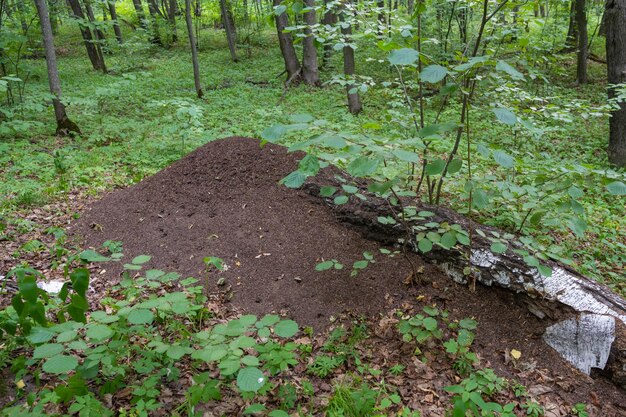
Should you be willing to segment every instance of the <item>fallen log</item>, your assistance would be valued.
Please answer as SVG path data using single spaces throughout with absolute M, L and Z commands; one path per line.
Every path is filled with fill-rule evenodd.
M 539 261 L 535 258 L 524 258 L 532 255 L 517 238 L 500 230 L 477 223 L 447 208 L 413 203 L 412 213 L 426 212 L 427 216 L 402 217 L 411 201 L 402 200 L 395 206 L 385 199 L 367 191 L 367 183 L 351 178 L 337 170 L 327 168 L 315 177 L 310 177 L 302 187 L 306 192 L 324 204 L 332 208 L 339 220 L 357 228 L 367 237 L 385 244 L 399 244 L 419 254 L 427 261 L 439 265 L 453 281 L 465 284 L 475 282 L 488 286 L 498 286 L 516 293 L 532 313 L 541 319 L 546 319 L 546 329 L 542 339 L 579 370 L 588 374 L 596 367 L 617 385 L 626 388 L 626 300 L 611 291 L 608 287 L 582 275 L 565 265 L 551 260 Z M 447 228 L 456 224 L 471 237 L 471 245 L 455 245 L 449 248 L 436 245 L 425 253 L 419 249 L 416 235 L 443 226 Z M 340 189 L 345 184 L 338 176 L 359 189 L 346 204 L 336 205 L 332 197 L 320 197 L 321 187 L 331 186 Z M 507 248 L 496 253 L 492 249 L 493 242 L 501 242 L 506 234 Z M 538 269 L 543 268 L 544 276 Z

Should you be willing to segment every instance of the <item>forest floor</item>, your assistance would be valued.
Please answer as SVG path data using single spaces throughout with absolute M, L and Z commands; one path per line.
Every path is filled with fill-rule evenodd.
M 337 384 L 361 384 L 353 379 L 377 386 L 383 383 L 386 391 L 400 393 L 403 403 L 427 416 L 443 416 L 452 396 L 442 388 L 460 382 L 441 345 L 432 342 L 421 356 L 412 354 L 414 346 L 404 342 L 395 328 L 400 318 L 420 313 L 423 307 L 435 307 L 450 314 L 451 322 L 473 317 L 478 322 L 473 349 L 480 357 L 480 368 L 489 367 L 514 384 L 527 386 L 527 397 L 539 402 L 546 409 L 546 416 L 568 416 L 576 403 L 585 403 L 591 416 L 626 416 L 626 395 L 601 376 L 590 378 L 571 368 L 556 352 L 546 346 L 540 337 L 548 324 L 534 316 L 508 292 L 479 285 L 475 293 L 451 281 L 441 270 L 412 256 L 427 284 L 419 285 L 404 283 L 411 270 L 402 255 L 381 255 L 378 244 L 361 236 L 359 232 L 337 220 L 331 210 L 304 191 L 291 190 L 279 185 L 278 181 L 297 167 L 299 154 L 287 154 L 285 148 L 269 144 L 261 148 L 257 139 L 231 138 L 207 144 L 153 176 L 133 186 L 105 194 L 100 200 L 73 194 L 64 203 L 32 211 L 33 219 L 50 226 L 72 225 L 66 230 L 83 247 L 100 248 L 105 241 L 121 241 L 125 260 L 145 254 L 154 256 L 146 266 L 199 278 L 210 294 L 218 318 L 235 317 L 238 313 L 277 314 L 293 318 L 299 325 L 312 327 L 315 331 L 296 340 L 314 346 L 310 356 L 328 355 L 328 340 L 344 344 L 351 340 L 359 362 L 349 360 L 322 377 L 311 375 L 310 364 L 300 363 L 281 378 L 297 383 L 310 379 L 316 392 L 314 398 L 298 397 L 298 404 L 308 403 L 309 412 L 326 408 Z M 106 264 L 94 271 L 90 292 L 96 301 L 120 278 L 121 264 Z M 349 269 L 316 272 L 315 266 L 324 260 L 337 259 L 346 265 L 363 258 L 364 251 L 373 254 L 374 262 L 351 278 Z M 248 404 L 236 395 L 208 405 L 207 415 L 239 415 Z M 209 269 L 202 259 L 209 256 L 221 257 L 225 266 L 223 273 Z M 45 270 L 52 260 L 43 250 L 30 263 Z M 284 398 L 268 392 L 262 403 L 279 407 Z M 511 390 L 498 393 L 499 401 L 523 401 Z M 399 364 L 406 370 L 396 376 L 388 369 Z M 30 236 L 24 239 L 52 240 L 52 235 Z M 15 266 L 3 253 L 3 268 Z M 364 365 L 382 373 L 357 371 Z M 6 247 L 19 251 L 20 241 Z M 79 219 L 71 219 L 66 213 L 80 213 Z M 522 353 L 517 360 L 510 355 L 514 350 Z

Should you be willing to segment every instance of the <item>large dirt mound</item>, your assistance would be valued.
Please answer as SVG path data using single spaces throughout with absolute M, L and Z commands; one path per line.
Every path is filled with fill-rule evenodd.
M 89 246 L 98 247 L 107 239 L 122 241 L 127 257 L 147 253 L 154 258 L 153 266 L 200 278 L 208 277 L 213 291 L 219 278 L 226 278 L 226 284 L 220 290 L 232 286 L 233 303 L 255 313 L 286 310 L 302 325 L 325 326 L 332 315 L 346 311 L 371 315 L 383 311 L 387 303 L 386 295 L 398 295 L 406 290 L 402 283 L 409 272 L 408 264 L 381 256 L 376 243 L 364 239 L 355 231 L 339 223 L 331 211 L 319 204 L 304 192 L 291 190 L 278 184 L 279 180 L 296 168 L 301 155 L 287 154 L 285 148 L 269 144 L 261 149 L 257 139 L 231 138 L 207 144 L 164 170 L 132 187 L 112 193 L 91 207 L 73 227 Z M 354 278 L 348 277 L 353 262 L 362 259 L 365 251 L 375 254 L 378 261 Z M 229 270 L 224 274 L 207 273 L 203 258 L 208 256 L 222 257 Z M 320 261 L 336 258 L 347 264 L 343 271 L 316 272 L 315 267 Z
M 512 294 L 497 289 L 480 287 L 473 293 L 453 283 L 435 267 L 423 263 L 417 255 L 409 255 L 431 284 L 419 287 L 403 284 L 411 269 L 402 256 L 389 257 L 379 254 L 379 244 L 365 238 L 354 229 L 338 220 L 332 210 L 304 191 L 292 190 L 278 184 L 279 180 L 296 168 L 301 155 L 287 153 L 285 148 L 269 144 L 261 149 L 258 140 L 246 138 L 229 138 L 207 144 L 155 175 L 131 187 L 108 194 L 92 205 L 72 227 L 71 232 L 80 237 L 85 246 L 98 247 L 106 240 L 122 240 L 126 259 L 143 253 L 154 256 L 147 266 L 173 271 L 207 280 L 208 291 L 232 293 L 231 305 L 252 313 L 286 313 L 302 325 L 310 325 L 319 331 L 328 326 L 331 318 L 347 312 L 375 317 L 401 305 L 419 308 L 425 303 L 434 303 L 449 310 L 453 318 L 474 317 L 479 321 L 475 347 L 487 364 L 505 375 L 525 380 L 521 373 L 505 363 L 505 352 L 515 349 L 522 351 L 526 364 L 534 370 L 530 375 L 545 375 L 539 383 L 552 386 L 567 402 L 592 402 L 604 410 L 602 415 L 618 415 L 612 405 L 624 407 L 623 393 L 601 378 L 594 380 L 571 369 L 560 356 L 540 340 L 548 321 L 541 321 L 519 305 Z M 376 261 L 352 279 L 350 275 L 352 262 L 362 259 L 365 251 L 375 254 Z M 229 269 L 224 273 L 207 272 L 202 259 L 208 256 L 221 257 Z M 342 270 L 314 271 L 318 262 L 336 258 L 347 266 Z M 107 267 L 106 279 L 115 279 L 119 269 Z M 218 287 L 218 280 L 224 278 L 226 284 Z

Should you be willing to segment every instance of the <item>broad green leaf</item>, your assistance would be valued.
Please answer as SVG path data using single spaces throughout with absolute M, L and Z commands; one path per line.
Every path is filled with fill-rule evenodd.
M 106 257 L 100 254 L 93 250 L 85 250 L 79 255 L 81 260 L 88 262 L 101 262 L 108 261 L 111 259 L 108 257 Z
M 296 322 L 292 320 L 282 320 L 275 325 L 274 330 L 275 334 L 281 337 L 285 338 L 289 338 L 295 335 L 298 331 L 298 326 Z
M 154 319 L 154 315 L 151 310 L 145 309 L 133 309 L 128 315 L 127 319 L 130 324 L 138 325 L 145 324 L 151 324 Z
M 425 237 L 418 242 L 418 247 L 421 252 L 426 253 L 432 250 L 433 245 L 431 241 Z
M 426 175 L 432 176 L 435 175 L 440 175 L 443 171 L 447 162 L 442 159 L 436 159 L 431 162 L 426 166 L 425 171 Z
M 93 324 L 88 327 L 86 332 L 86 336 L 91 340 L 96 342 L 101 341 L 108 339 L 113 336 L 114 332 L 109 326 L 102 324 Z
M 439 244 L 444 247 L 444 248 L 449 249 L 455 246 L 457 242 L 456 234 L 453 232 L 445 232 L 441 237 Z
M 271 326 L 275 324 L 280 321 L 280 317 L 277 315 L 272 314 L 268 314 L 263 317 L 260 321 L 260 323 L 264 326 Z
M 500 254 L 505 253 L 507 249 L 507 245 L 501 242 L 495 242 L 491 244 L 490 248 L 492 252 Z
M 346 141 L 342 137 L 335 135 L 330 135 L 323 138 L 322 143 L 323 145 L 331 148 L 340 149 L 346 147 L 347 145 Z
M 498 150 L 493 153 L 493 157 L 496 162 L 500 165 L 505 168 L 513 168 L 515 165 L 515 159 L 503 151 L 499 150 Z
M 393 65 L 408 65 L 415 64 L 419 57 L 419 54 L 417 50 L 410 48 L 402 48 L 391 51 L 388 57 L 388 61 Z
M 461 169 L 463 164 L 461 159 L 453 159 L 450 163 L 448 167 L 448 174 L 453 174 L 459 172 Z
M 514 113 L 509 110 L 505 108 L 494 108 L 492 110 L 496 117 L 499 122 L 509 125 L 514 125 L 517 121 L 517 117 Z
M 57 355 L 63 352 L 65 348 L 63 344 L 57 343 L 50 343 L 39 346 L 33 351 L 32 356 L 35 359 L 49 358 Z
M 308 123 L 314 120 L 314 117 L 308 114 L 296 114 L 289 116 L 289 118 L 290 122 L 295 123 Z
M 431 83 L 435 83 L 439 82 L 445 78 L 449 71 L 445 67 L 438 65 L 429 65 L 423 69 L 420 75 L 420 79 L 425 82 Z
M 174 360 L 178 360 L 182 358 L 185 354 L 189 353 L 190 349 L 189 348 L 178 345 L 172 345 L 167 348 L 166 355 L 170 358 Z
M 369 262 L 366 260 L 361 260 L 353 263 L 353 269 L 364 269 L 368 266 Z
M 139 255 L 132 260 L 131 263 L 135 265 L 141 265 L 147 263 L 151 258 L 151 256 L 145 255 Z
M 341 195 L 334 198 L 334 203 L 335 205 L 339 205 L 346 204 L 348 201 L 348 196 L 342 195 Z
M 347 171 L 353 176 L 358 177 L 362 177 L 367 176 L 375 172 L 379 164 L 379 160 L 374 158 L 370 158 L 365 156 L 361 156 L 351 162 L 347 167 Z
M 425 317 L 423 321 L 423 325 L 425 329 L 431 332 L 437 329 L 438 325 L 437 320 L 431 317 Z
M 419 162 L 419 156 L 414 152 L 406 151 L 401 149 L 397 149 L 397 150 L 392 151 L 393 155 L 397 158 L 402 161 L 408 162 L 415 163 Z
M 568 226 L 576 236 L 580 238 L 583 237 L 585 232 L 587 228 L 587 223 L 581 218 L 577 216 L 571 218 L 570 219 L 567 223 Z
M 314 156 L 309 154 L 304 157 L 299 163 L 298 171 L 308 176 L 313 176 L 318 173 L 320 169 L 320 165 L 318 159 Z
M 524 75 L 512 66 L 506 62 L 501 60 L 499 60 L 496 65 L 496 70 L 504 72 L 511 76 L 512 78 L 522 80 L 520 79 L 524 79 Z
M 213 362 L 218 361 L 227 355 L 228 353 L 227 349 L 223 347 L 208 346 L 201 350 L 197 350 L 193 352 L 191 356 L 193 359 L 200 360 L 207 362 Z
M 325 186 L 320 188 L 320 196 L 322 197 L 326 197 L 326 198 L 330 197 L 335 193 L 337 189 L 335 187 L 331 186 Z
M 537 267 L 541 275 L 548 278 L 552 276 L 552 268 L 551 268 L 548 266 L 541 264 L 537 266 Z
M 47 328 L 41 327 L 34 327 L 28 335 L 27 340 L 34 344 L 44 343 L 49 341 L 55 336 L 55 332 L 54 332 Z
M 64 374 L 75 369 L 78 365 L 78 361 L 76 357 L 67 355 L 60 354 L 50 358 L 43 364 L 42 368 L 45 372 L 53 374 Z
M 249 406 L 243 411 L 243 415 L 246 415 L 257 414 L 265 411 L 266 409 L 265 405 L 258 403 Z
M 286 130 L 285 125 L 278 124 L 267 128 L 261 133 L 261 138 L 269 142 L 275 142 L 279 139 L 285 134 Z
M 330 269 L 333 267 L 333 261 L 325 261 L 316 265 L 315 270 L 318 271 L 322 271 Z
M 281 179 L 279 183 L 284 185 L 289 188 L 295 189 L 301 187 L 304 183 L 307 177 L 308 176 L 299 171 L 293 171 L 285 177 Z
M 615 181 L 610 183 L 606 186 L 608 191 L 613 195 L 626 195 L 626 184 L 620 181 Z
M 488 195 L 482 190 L 478 189 L 473 191 L 472 198 L 472 202 L 475 208 L 479 210 L 487 206 L 489 202 L 489 198 Z
M 282 4 L 280 5 L 275 7 L 274 9 L 274 13 L 277 17 L 278 16 L 282 14 L 287 10 L 287 6 Z
M 256 392 L 265 384 L 267 380 L 262 371 L 255 367 L 247 367 L 240 370 L 237 376 L 237 385 L 241 391 L 248 392 Z

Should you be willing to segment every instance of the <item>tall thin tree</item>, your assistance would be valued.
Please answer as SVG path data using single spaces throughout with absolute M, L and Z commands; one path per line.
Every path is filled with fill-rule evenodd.
M 304 4 L 307 10 L 304 14 L 304 21 L 306 25 L 305 32 L 305 37 L 303 41 L 303 49 L 302 72 L 304 82 L 309 85 L 318 86 L 320 85 L 320 80 L 318 66 L 317 52 L 315 44 L 315 38 L 313 33 L 313 29 L 316 25 L 317 21 L 315 7 L 315 0 L 304 0 Z
M 220 0 L 221 15 L 223 24 L 226 34 L 229 49 L 233 62 L 237 62 L 238 60 L 236 53 L 236 35 L 234 23 L 232 14 L 228 0 Z
M 94 41 L 94 37 L 89 27 L 84 24 L 79 24 L 80 29 L 87 52 L 89 58 L 91 62 L 92 66 L 95 70 L 100 70 L 106 74 L 107 71 L 103 55 L 98 50 L 97 45 Z M 84 22 L 87 20 L 80 4 L 78 0 L 68 0 L 74 17 L 83 21 Z
M 80 130 L 76 124 L 70 120 L 67 115 L 65 107 L 61 100 L 62 93 L 60 79 L 58 73 L 57 63 L 53 37 L 46 0 L 35 0 L 35 5 L 39 16 L 46 61 L 49 85 L 50 92 L 54 97 L 52 101 L 57 125 L 56 133 L 61 135 L 65 135 L 71 132 L 80 133 Z
M 608 80 L 610 87 L 608 91 L 609 98 L 614 98 L 616 94 L 615 85 L 626 85 L 626 0 L 607 0 L 605 7 L 606 43 L 606 49 Z M 620 167 L 626 167 L 626 102 L 621 102 L 618 109 L 612 111 L 609 123 L 610 133 L 608 151 L 608 157 L 610 162 Z
M 587 69 L 588 47 L 587 15 L 586 12 L 586 0 L 576 0 L 576 23 L 578 34 L 578 44 L 577 67 L 577 80 L 578 84 L 585 84 L 588 82 Z
M 198 98 L 202 98 L 203 94 L 201 85 L 199 68 L 197 47 L 195 38 L 191 12 L 191 0 L 185 0 L 185 17 L 187 29 L 190 45 L 192 58 L 192 62 L 194 75 L 194 79 L 195 87 Z
M 121 44 L 123 43 L 123 39 L 117 15 L 115 4 L 115 0 L 108 0 L 107 2 L 109 13 L 110 13 L 113 26 L 115 35 L 118 43 Z
M 351 18 L 348 11 L 344 5 L 344 9 L 341 18 L 342 23 L 341 27 L 341 31 L 344 37 L 343 57 L 344 65 L 344 74 L 348 79 L 353 78 L 355 71 L 355 60 L 352 33 L 352 24 L 350 20 Z M 356 114 L 361 113 L 362 105 L 357 87 L 354 83 L 347 83 L 346 88 L 348 103 L 348 108 L 351 114 Z
M 301 75 L 301 67 L 293 42 L 292 36 L 290 32 L 285 32 L 285 28 L 289 26 L 288 15 L 284 9 L 281 13 L 274 13 L 275 23 L 280 47 L 285 65 L 285 69 L 287 73 L 287 84 L 298 83 Z M 273 4 L 276 8 L 281 6 L 281 0 L 273 0 Z

